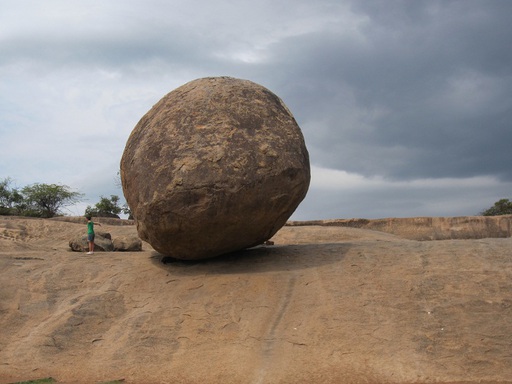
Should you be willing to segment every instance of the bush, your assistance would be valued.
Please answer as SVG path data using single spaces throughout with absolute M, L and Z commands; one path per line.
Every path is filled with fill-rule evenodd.
M 490 216 L 507 215 L 512 214 L 512 202 L 507 199 L 501 199 L 495 203 L 494 206 L 488 209 L 481 212 L 481 215 L 486 216 Z
M 10 185 L 13 179 L 7 178 L 0 182 L 0 215 L 21 215 L 26 206 L 23 195 L 19 191 L 17 188 L 11 188 Z

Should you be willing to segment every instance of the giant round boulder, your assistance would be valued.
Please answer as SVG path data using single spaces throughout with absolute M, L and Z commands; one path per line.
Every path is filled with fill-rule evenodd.
M 283 101 L 269 90 L 253 82 L 229 77 L 214 77 L 194 80 L 168 93 L 141 118 L 129 137 L 121 160 L 120 171 L 124 195 L 136 221 L 139 237 L 149 243 L 157 252 L 179 259 L 189 260 L 209 258 L 258 245 L 271 238 L 286 222 L 306 195 L 310 180 L 309 156 L 301 130 Z

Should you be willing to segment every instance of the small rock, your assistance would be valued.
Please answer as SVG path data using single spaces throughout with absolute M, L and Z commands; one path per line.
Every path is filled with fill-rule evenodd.
M 133 252 L 142 250 L 142 241 L 138 237 L 134 236 L 123 236 L 125 237 L 113 238 L 113 251 L 124 251 Z

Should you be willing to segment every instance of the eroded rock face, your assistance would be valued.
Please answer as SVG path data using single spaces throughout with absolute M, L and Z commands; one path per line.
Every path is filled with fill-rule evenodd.
M 309 157 L 301 131 L 292 115 L 282 101 L 269 90 L 250 81 L 222 77 L 199 79 L 186 84 L 167 94 L 140 120 L 129 137 L 121 162 L 121 178 L 125 197 L 136 220 L 139 236 L 159 252 L 180 259 L 198 259 L 207 258 L 257 245 L 267 240 L 281 228 L 306 195 L 310 179 Z
M 134 236 L 122 236 L 124 237 L 114 238 L 112 242 L 114 251 L 123 251 L 129 252 L 142 251 L 142 241 L 138 237 Z

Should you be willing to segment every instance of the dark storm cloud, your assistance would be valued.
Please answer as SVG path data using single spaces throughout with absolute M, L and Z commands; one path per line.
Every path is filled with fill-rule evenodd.
M 498 1 L 473 2 L 461 1 L 421 2 L 354 2 L 353 10 L 367 18 L 359 30 L 360 36 L 347 38 L 335 30 L 321 31 L 310 35 L 290 38 L 275 47 L 282 88 L 298 119 L 303 125 L 311 148 L 313 160 L 322 166 L 371 175 L 378 174 L 393 178 L 460 177 L 494 175 L 512 181 L 510 143 L 512 139 L 512 2 Z

